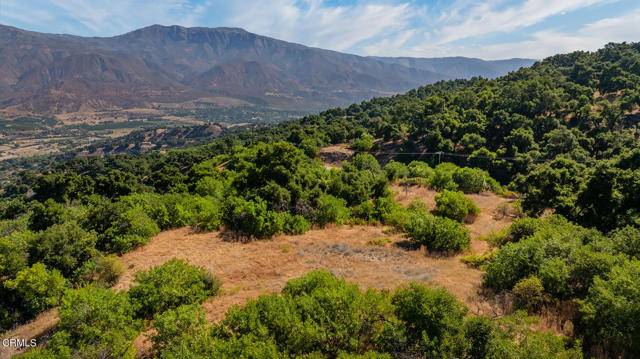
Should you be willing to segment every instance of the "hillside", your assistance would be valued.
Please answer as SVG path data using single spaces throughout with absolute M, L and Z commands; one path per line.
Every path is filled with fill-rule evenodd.
M 499 78 L 447 81 L 274 125 L 223 132 L 211 142 L 182 149 L 64 160 L 20 173 L 4 190 L 0 208 L 0 328 L 21 333 L 39 325 L 19 326 L 43 314 L 44 321 L 60 318 L 47 344 L 29 352 L 34 357 L 85 355 L 96 357 L 134 357 L 139 347 L 154 357 L 226 357 L 412 358 L 416 357 L 531 358 L 635 358 L 640 350 L 640 115 L 640 43 L 610 44 L 597 51 L 557 55 Z M 259 293 L 242 289 L 252 278 L 264 285 Z M 378 255 L 388 259 L 391 265 L 368 263 Z M 476 290 L 485 306 L 466 299 Z M 435 261 L 443 265 L 441 273 L 431 273 Z M 215 255 L 224 251 L 234 258 L 230 261 Z
M 394 61 L 363 57 L 299 45 L 250 33 L 238 28 L 190 28 L 154 25 L 117 36 L 105 38 L 86 38 L 75 36 L 38 33 L 0 25 L 0 108 L 31 111 L 37 113 L 55 113 L 152 106 L 156 103 L 179 103 L 202 98 L 234 98 L 244 103 L 287 109 L 310 111 L 400 92 L 425 84 L 452 78 L 479 76 L 495 77 L 531 64 L 531 60 L 486 61 L 462 58 L 438 60 L 436 66 L 424 66 L 421 58 L 415 67 L 411 61 Z

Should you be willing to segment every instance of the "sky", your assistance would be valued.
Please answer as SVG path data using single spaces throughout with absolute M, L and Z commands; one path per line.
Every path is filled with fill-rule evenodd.
M 484 1 L 460 0 L 273 0 L 269 1 L 221 0 L 0 0 L 0 23 L 34 31 L 71 34 L 85 36 L 113 36 L 154 24 L 214 27 L 222 26 L 239 27 L 251 32 L 305 45 L 362 55 L 427 57 L 466 56 L 487 59 L 497 59 L 518 57 L 540 59 L 550 55 L 578 50 L 594 50 L 609 42 L 640 41 L 640 0 L 506 0 Z

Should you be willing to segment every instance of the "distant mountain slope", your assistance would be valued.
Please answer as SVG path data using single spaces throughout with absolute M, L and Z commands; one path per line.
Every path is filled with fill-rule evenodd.
M 233 97 L 253 103 L 287 109 L 317 109 L 346 104 L 377 96 L 392 94 L 444 79 L 478 76 L 495 77 L 522 66 L 529 66 L 533 60 L 487 61 L 463 58 L 426 59 L 364 57 L 304 46 L 254 34 L 237 28 L 191 28 L 155 25 L 113 37 L 100 38 L 38 33 L 0 25 L 0 108 L 12 107 L 46 113 L 149 105 L 155 102 L 180 102 L 204 97 L 219 96 Z
M 393 57 L 370 57 L 372 58 L 381 61 L 438 73 L 451 78 L 468 78 L 476 76 L 491 78 L 495 78 L 503 75 L 509 72 L 517 70 L 522 67 L 529 67 L 536 61 L 531 59 L 515 58 L 510 59 L 489 61 L 475 58 L 457 57 L 429 58 Z

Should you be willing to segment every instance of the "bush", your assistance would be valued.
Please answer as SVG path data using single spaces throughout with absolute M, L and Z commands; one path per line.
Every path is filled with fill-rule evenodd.
M 517 242 L 527 237 L 531 236 L 541 227 L 543 223 L 541 219 L 535 218 L 527 218 L 516 219 L 511 225 L 509 229 L 508 237 L 509 241 L 513 242 Z
M 613 231 L 610 235 L 610 237 L 614 250 L 619 253 L 623 253 L 633 258 L 640 259 L 640 229 L 631 226 L 627 226 Z
M 492 261 L 487 264 L 483 282 L 484 285 L 499 290 L 510 290 L 521 279 L 536 273 L 542 261 L 541 247 L 539 242 L 527 240 L 517 243 L 509 243 L 502 247 L 495 255 Z
M 57 224 L 50 227 L 44 231 L 37 234 L 35 239 L 29 249 L 29 257 L 31 262 L 41 262 L 51 268 L 56 268 L 66 277 L 75 279 L 77 270 L 87 261 L 94 257 L 97 253 L 95 247 L 97 239 L 94 233 L 86 231 L 75 222 L 71 221 L 61 224 Z
M 384 170 L 386 173 L 389 181 L 394 181 L 401 178 L 405 178 L 409 176 L 409 169 L 404 163 L 398 162 L 392 160 L 384 166 Z
M 53 225 L 63 223 L 67 218 L 67 213 L 64 206 L 55 202 L 51 198 L 42 203 L 35 201 L 31 207 L 31 214 L 28 223 L 29 229 L 36 231 L 44 230 Z
M 431 183 L 435 175 L 434 169 L 430 167 L 427 163 L 420 161 L 412 161 L 407 167 L 409 172 L 409 176 L 415 178 L 422 178 L 426 180 L 426 183 Z
M 224 221 L 228 229 L 234 231 L 238 234 L 258 238 L 267 238 L 282 232 L 284 224 L 284 218 L 282 214 L 274 211 L 268 210 L 267 203 L 259 197 L 252 201 L 237 197 L 232 197 L 226 202 L 223 217 Z
M 219 281 L 204 269 L 192 266 L 182 260 L 173 259 L 146 272 L 141 272 L 136 275 L 136 285 L 129 291 L 132 302 L 138 314 L 144 317 L 149 317 L 156 313 L 160 313 L 166 310 L 176 308 L 181 305 L 199 303 L 209 297 L 217 294 L 220 286 Z
M 491 320 L 485 317 L 478 316 L 469 318 L 464 324 L 464 332 L 465 340 L 469 346 L 467 354 L 470 359 L 480 359 L 491 358 L 490 353 L 492 342 L 496 336 L 496 326 Z
M 196 184 L 195 187 L 195 193 L 201 196 L 212 197 L 220 202 L 224 199 L 228 189 L 228 183 L 227 183 L 221 179 L 211 176 L 201 178 Z
M 12 290 L 19 299 L 19 303 L 25 314 L 30 317 L 34 316 L 40 312 L 52 307 L 58 305 L 66 286 L 66 280 L 57 269 L 49 270 L 41 263 L 37 263 L 32 266 L 21 270 L 14 279 L 7 280 L 2 284 L 8 289 Z
M 490 189 L 490 186 L 488 182 L 489 174 L 485 171 L 475 168 L 464 167 L 462 168 L 458 168 L 453 174 L 453 180 L 457 185 L 458 189 L 466 193 L 478 193 Z
M 453 175 L 459 167 L 454 164 L 450 163 L 442 163 L 435 167 L 435 172 L 433 178 L 431 182 L 431 187 L 437 190 L 457 190 L 457 184 L 453 179 Z
M 367 153 L 362 153 L 354 156 L 350 162 L 346 163 L 340 171 L 334 171 L 332 180 L 330 184 L 330 193 L 346 200 L 349 206 L 354 206 L 371 199 L 385 196 L 388 191 L 387 186 L 388 182 L 386 174 L 381 168 L 379 163 L 375 157 Z
M 124 202 L 112 202 L 101 199 L 91 205 L 84 224 L 86 228 L 93 230 L 98 234 L 97 248 L 108 253 L 117 253 L 122 254 L 140 245 L 146 243 L 153 236 L 159 233 L 160 229 L 154 220 L 150 218 L 145 211 L 143 205 Z
M 155 316 L 154 321 L 155 334 L 151 338 L 155 350 L 158 355 L 170 347 L 177 347 L 186 343 L 208 340 L 204 338 L 195 339 L 201 337 L 208 337 L 207 324 L 204 311 L 198 304 L 192 305 L 184 305 L 161 313 Z
M 435 197 L 436 207 L 434 213 L 441 216 L 455 220 L 459 222 L 464 222 L 471 223 L 480 212 L 479 208 L 475 205 L 473 201 L 468 198 L 461 192 L 457 192 L 445 190 L 441 193 L 438 193 Z
M 580 309 L 582 316 L 581 327 L 588 341 L 593 344 L 599 344 L 604 348 L 606 357 L 621 357 L 632 356 L 640 351 L 640 261 L 632 260 L 615 267 L 606 275 L 596 277 Z
M 350 217 L 350 212 L 346 205 L 346 201 L 340 198 L 325 194 L 318 196 L 316 203 L 316 207 L 314 213 L 314 222 L 321 226 L 324 226 L 329 223 L 342 224 L 346 223 Z
M 222 223 L 222 207 L 219 201 L 213 197 L 204 197 L 194 196 L 192 199 L 192 207 L 193 217 L 191 223 L 191 225 L 198 229 L 210 231 L 218 230 Z
M 97 286 L 102 287 L 110 287 L 116 283 L 120 276 L 124 273 L 125 269 L 123 264 L 119 257 L 112 255 L 105 256 L 98 256 L 86 262 L 80 270 L 79 277 L 82 283 L 87 284 L 92 283 Z
M 405 223 L 404 229 L 408 234 L 414 244 L 426 246 L 428 250 L 432 251 L 453 252 L 460 251 L 469 247 L 470 241 L 469 232 L 464 226 L 457 222 L 448 218 L 439 217 L 433 216 L 423 211 L 411 210 Z
M 462 357 L 465 349 L 462 327 L 466 309 L 456 298 L 445 290 L 429 288 L 414 283 L 396 290 L 392 298 L 393 303 L 397 317 L 405 323 L 405 332 L 408 337 L 408 342 L 419 349 L 427 357 Z
M 27 266 L 28 256 L 28 252 L 27 252 L 29 243 L 33 241 L 33 233 L 26 231 L 14 232 L 6 236 L 0 238 L 0 281 L 4 278 L 13 277 L 21 270 Z
M 289 281 L 283 290 L 282 295 L 274 295 L 262 296 L 247 303 L 245 307 L 232 309 L 227 313 L 226 317 L 214 330 L 215 336 L 222 340 L 252 338 L 259 342 L 274 342 L 278 347 L 279 351 L 292 357 L 316 352 L 316 355 L 334 357 L 341 351 L 363 353 L 374 347 L 382 345 L 387 334 L 397 322 L 393 317 L 393 309 L 387 296 L 373 291 L 361 292 L 355 285 L 346 283 L 326 271 L 314 271 L 303 277 Z
M 28 206 L 23 198 L 15 198 L 14 199 L 4 200 L 0 200 L 0 221 L 7 220 L 14 220 L 20 217 L 25 214 L 28 210 Z
M 529 311 L 536 311 L 544 301 L 544 287 L 542 282 L 537 276 L 532 276 L 521 280 L 516 283 L 512 290 L 514 297 L 514 302 L 517 307 L 526 309 Z
M 293 215 L 288 212 L 283 213 L 284 219 L 283 229 L 284 233 L 294 235 L 298 235 L 302 234 L 306 232 L 311 228 L 311 224 L 304 216 L 298 215 Z
M 364 152 L 369 151 L 372 149 L 374 144 L 375 138 L 368 133 L 365 132 L 358 138 L 353 141 L 351 145 L 351 149 Z
M 570 268 L 563 258 L 552 258 L 544 261 L 541 265 L 538 271 L 538 275 L 544 286 L 545 291 L 554 297 L 562 299 L 567 297 L 572 292 L 569 286 L 570 276 Z
M 57 353 L 59 358 L 61 353 L 67 353 L 66 357 L 101 358 L 135 358 L 135 351 L 133 341 L 139 332 L 140 324 L 133 316 L 134 311 L 126 293 L 88 286 L 83 288 L 67 291 L 62 300 L 60 311 L 60 321 L 58 329 L 49 342 L 47 351 Z

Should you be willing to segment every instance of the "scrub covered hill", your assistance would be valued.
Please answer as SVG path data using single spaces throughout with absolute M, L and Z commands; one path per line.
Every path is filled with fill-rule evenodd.
M 133 302 L 84 289 L 64 295 L 65 288 L 112 284 L 118 276 L 115 255 L 137 248 L 161 230 L 189 225 L 202 230 L 222 230 L 231 240 L 267 239 L 279 233 L 298 234 L 333 223 L 383 223 L 406 235 L 410 244 L 447 255 L 469 247 L 469 234 L 461 222 L 473 219 L 478 209 L 461 194 L 488 190 L 506 194 L 505 185 L 521 194 L 522 210 L 533 218 L 550 209 L 555 215 L 547 219 L 526 218 L 491 239 L 496 251 L 471 262 L 485 269 L 484 286 L 495 294 L 511 296 L 515 306 L 537 314 L 544 308 L 572 308 L 567 315 L 575 326 L 563 340 L 536 338 L 540 357 L 579 357 L 578 346 L 589 356 L 632 356 L 639 351 L 640 241 L 640 143 L 638 136 L 640 95 L 640 44 L 611 44 L 594 53 L 581 52 L 555 56 L 499 79 L 440 82 L 390 98 L 380 98 L 260 130 L 231 132 L 207 145 L 139 156 L 72 159 L 42 173 L 24 172 L 18 181 L 5 188 L 2 206 L 2 309 L 2 325 L 6 328 L 62 302 L 61 331 L 51 350 L 82 351 L 87 345 L 102 345 L 125 354 L 142 317 L 163 312 L 155 307 L 136 315 L 136 306 L 164 298 L 161 294 L 138 290 Z M 433 318 L 423 312 L 436 297 L 439 304 L 450 300 L 415 287 L 388 296 L 362 295 L 342 284 L 310 276 L 279 297 L 264 298 L 233 313 L 207 338 L 217 350 L 230 350 L 244 341 L 258 353 L 329 356 L 394 354 L 390 348 L 403 348 L 401 353 L 440 356 L 496 357 L 498 349 L 457 344 L 462 333 L 471 333 L 467 343 L 487 342 L 482 335 L 505 337 L 482 323 L 463 331 L 458 309 L 450 318 Z M 282 332 L 300 332 L 295 327 L 279 327 L 275 308 L 285 309 L 300 326 L 317 334 L 339 331 L 306 311 L 311 307 L 326 311 L 344 296 L 359 299 L 345 312 L 355 317 L 374 298 L 381 311 L 371 326 L 332 341 L 285 342 Z M 65 322 L 64 310 L 95 298 L 121 304 L 127 336 L 90 338 L 73 326 L 73 315 Z M 440 190 L 434 212 L 417 203 L 405 208 L 396 203 L 388 185 L 397 181 Z M 328 169 L 315 157 L 320 147 L 348 143 L 357 154 L 340 168 Z M 194 316 L 177 311 L 156 320 L 161 326 L 172 322 L 172 316 Z M 107 333 L 114 328 L 108 316 L 94 322 Z M 533 353 L 505 347 L 503 353 L 517 353 L 515 357 L 531 357 Z M 182 302 L 159 308 L 170 311 Z M 508 339 L 513 346 L 525 343 L 516 339 Z M 157 276 L 170 275 L 171 265 Z M 190 270 L 177 268 L 183 277 Z M 205 290 L 213 282 L 204 278 Z

